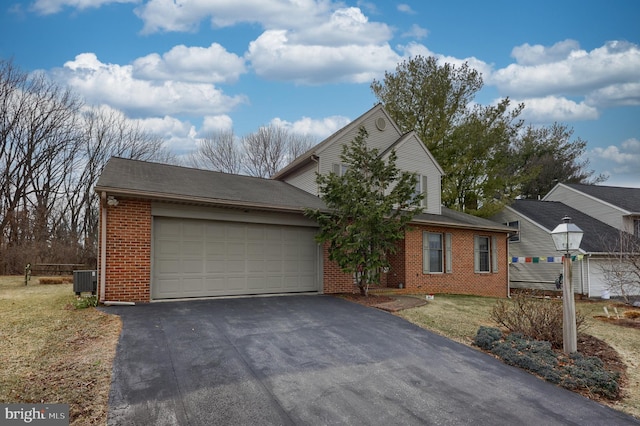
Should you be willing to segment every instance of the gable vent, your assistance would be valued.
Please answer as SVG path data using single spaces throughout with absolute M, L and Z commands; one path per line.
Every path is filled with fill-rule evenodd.
M 380 117 L 375 120 L 375 124 L 379 131 L 384 131 L 386 127 L 386 122 L 384 118 Z

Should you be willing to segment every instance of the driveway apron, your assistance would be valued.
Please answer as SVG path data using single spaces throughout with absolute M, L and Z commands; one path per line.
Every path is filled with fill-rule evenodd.
M 171 302 L 103 308 L 107 312 L 122 316 L 123 327 L 114 364 L 107 423 L 114 425 L 491 425 L 639 425 L 640 421 L 546 382 L 483 353 L 419 328 L 392 314 L 329 296 L 284 296 Z

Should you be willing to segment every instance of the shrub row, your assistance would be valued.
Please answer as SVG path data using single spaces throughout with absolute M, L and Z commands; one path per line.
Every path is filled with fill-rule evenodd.
M 498 328 L 481 326 L 475 337 L 474 342 L 477 346 L 500 357 L 505 363 L 525 369 L 550 382 L 571 390 L 580 389 L 587 389 L 592 393 L 601 395 L 611 399 L 617 398 L 620 392 L 619 379 L 619 373 L 605 371 L 602 361 L 596 357 L 585 357 L 579 353 L 575 353 L 568 356 L 555 352 L 548 341 L 541 341 L 528 338 L 519 333 L 511 333 L 505 336 Z

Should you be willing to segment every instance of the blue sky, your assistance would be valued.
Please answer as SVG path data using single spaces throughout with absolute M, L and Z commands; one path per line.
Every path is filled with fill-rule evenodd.
M 0 6 L 0 56 L 28 71 L 40 70 L 82 96 L 89 105 L 107 105 L 165 138 L 170 149 L 181 155 L 195 148 L 199 139 L 218 129 L 231 129 L 240 136 L 257 130 L 261 125 L 275 124 L 322 139 L 369 109 L 376 101 L 369 87 L 372 80 L 394 70 L 398 62 L 417 54 L 436 56 L 440 61 L 460 64 L 466 61 L 483 73 L 485 87 L 475 100 L 486 105 L 507 96 L 527 106 L 522 116 L 528 123 L 546 125 L 558 121 L 574 128 L 574 135 L 588 142 L 586 155 L 593 170 L 611 176 L 605 184 L 640 187 L 640 4 L 637 0 L 579 1 L 426 1 L 238 0 L 9 0 Z

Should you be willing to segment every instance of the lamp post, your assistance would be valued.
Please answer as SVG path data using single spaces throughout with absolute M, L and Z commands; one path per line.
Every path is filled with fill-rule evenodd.
M 570 222 L 572 218 L 565 216 L 562 223 L 557 226 L 551 233 L 556 250 L 563 253 L 563 272 L 564 276 L 563 281 L 563 349 L 565 353 L 569 354 L 577 351 L 577 337 L 576 324 L 575 303 L 571 271 L 571 252 L 579 250 L 580 245 L 583 235 L 583 231 L 576 225 Z

